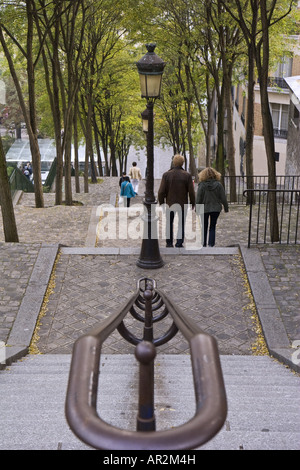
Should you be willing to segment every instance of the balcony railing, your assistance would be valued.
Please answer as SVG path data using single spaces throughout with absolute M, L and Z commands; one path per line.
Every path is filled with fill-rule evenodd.
M 282 77 L 268 77 L 267 81 L 268 87 L 273 88 L 275 88 L 288 89 L 288 86 L 284 78 Z M 259 85 L 259 78 L 257 81 Z
M 274 137 L 285 139 L 287 139 L 288 134 L 288 130 L 275 128 L 273 129 L 274 133 Z
M 278 87 L 282 89 L 288 89 L 288 86 L 284 78 L 282 77 L 269 77 L 268 80 L 268 86 L 271 87 Z

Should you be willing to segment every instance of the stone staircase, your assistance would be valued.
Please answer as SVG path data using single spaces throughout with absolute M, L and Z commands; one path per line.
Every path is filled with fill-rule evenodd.
M 200 448 L 206 450 L 300 450 L 300 397 L 299 393 L 300 377 L 281 364 L 267 356 L 221 356 L 221 360 L 228 401 L 228 415 L 222 430 L 210 441 Z M 75 437 L 65 420 L 64 409 L 71 355 L 30 355 L 6 368 L 0 372 L 0 420 L 1 424 L 0 443 L 0 450 L 83 450 L 89 448 Z M 158 355 L 155 364 L 155 378 L 156 428 L 161 429 L 181 424 L 194 415 L 194 396 L 189 355 Z M 137 395 L 135 391 L 138 377 L 138 367 L 134 357 L 127 355 L 102 355 L 101 360 L 98 406 L 101 417 L 116 426 L 129 429 L 135 429 Z

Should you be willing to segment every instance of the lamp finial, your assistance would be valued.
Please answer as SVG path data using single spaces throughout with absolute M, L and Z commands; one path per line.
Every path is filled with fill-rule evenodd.
M 148 43 L 147 45 L 146 43 L 146 48 L 149 53 L 153 53 L 155 49 L 156 45 L 156 43 Z

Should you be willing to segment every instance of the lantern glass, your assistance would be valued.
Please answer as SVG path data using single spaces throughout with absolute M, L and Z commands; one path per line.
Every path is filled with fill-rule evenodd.
M 142 120 L 143 132 L 147 133 L 148 131 L 148 119 L 144 119 Z
M 140 78 L 141 96 L 147 98 L 155 98 L 159 97 L 160 94 L 162 74 L 154 74 L 150 75 L 140 74 L 139 76 Z

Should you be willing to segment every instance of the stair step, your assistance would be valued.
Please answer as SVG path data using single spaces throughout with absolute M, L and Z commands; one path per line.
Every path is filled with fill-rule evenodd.
M 270 366 L 283 370 L 286 369 L 275 359 L 271 358 L 268 356 L 258 356 L 222 355 L 220 357 L 222 366 L 227 367 L 233 366 L 236 367 L 252 366 L 256 368 L 266 368 L 267 373 Z M 71 354 L 38 354 L 36 355 L 29 355 L 10 366 L 16 368 L 20 366 L 25 362 L 29 366 L 31 365 L 35 367 L 41 364 L 45 365 L 46 364 L 70 364 L 71 360 Z M 182 362 L 185 363 L 190 363 L 190 355 L 188 354 L 177 355 L 171 354 L 157 354 L 155 361 L 156 363 L 165 362 L 167 361 L 170 364 L 174 364 Z M 111 361 L 115 358 L 120 362 L 128 365 L 128 361 L 137 362 L 132 354 L 116 354 L 110 355 L 102 354 L 101 358 L 101 362 L 106 363 L 108 359 Z
M 228 413 L 225 425 L 217 435 L 200 449 L 249 449 L 300 450 L 300 417 L 298 412 L 300 404 L 299 388 L 300 378 L 278 362 L 266 356 L 221 356 L 221 361 L 228 403 Z M 86 449 L 90 448 L 79 441 L 69 428 L 65 418 L 64 410 L 71 355 L 34 355 L 28 356 L 0 372 L 0 418 L 3 431 L 0 435 L 0 449 L 21 449 Z M 136 429 L 138 365 L 133 355 L 102 355 L 99 383 L 98 411 L 103 419 L 116 426 L 126 429 Z M 182 424 L 193 416 L 195 408 L 193 382 L 189 355 L 162 355 L 157 357 L 155 368 L 155 410 L 157 429 L 165 429 Z
M 282 374 L 286 373 L 286 375 L 291 374 L 291 370 L 268 356 L 221 356 L 221 364 L 224 371 L 240 374 L 249 370 L 253 370 L 257 373 L 261 373 L 265 375 L 272 374 L 276 368 Z M 26 363 L 26 368 L 37 368 L 41 365 L 46 368 L 63 368 L 67 365 L 70 365 L 71 359 L 71 355 L 61 355 L 58 357 L 55 355 L 31 355 L 9 366 L 8 370 L 24 370 L 23 364 Z M 155 365 L 158 369 L 161 364 L 168 363 L 168 368 L 176 367 L 181 363 L 190 366 L 191 362 L 189 355 L 166 355 L 162 356 L 156 356 Z M 131 369 L 132 364 L 138 364 L 133 355 L 112 355 L 101 357 L 101 365 L 105 365 L 109 359 L 110 363 L 122 364 L 122 368 L 125 367 Z
M 237 432 L 230 431 L 230 432 L 222 431 L 210 441 L 202 446 L 200 450 L 299 450 L 300 433 L 296 435 L 297 434 L 278 432 L 259 432 L 255 431 Z M 31 450 L 33 438 L 40 443 L 40 450 L 93 450 L 80 441 L 74 436 L 74 438 L 68 434 L 60 434 L 57 439 L 41 438 L 38 433 L 33 433 L 33 437 L 28 440 L 28 436 L 23 436 L 17 435 L 9 447 L 3 447 L 2 450 Z

